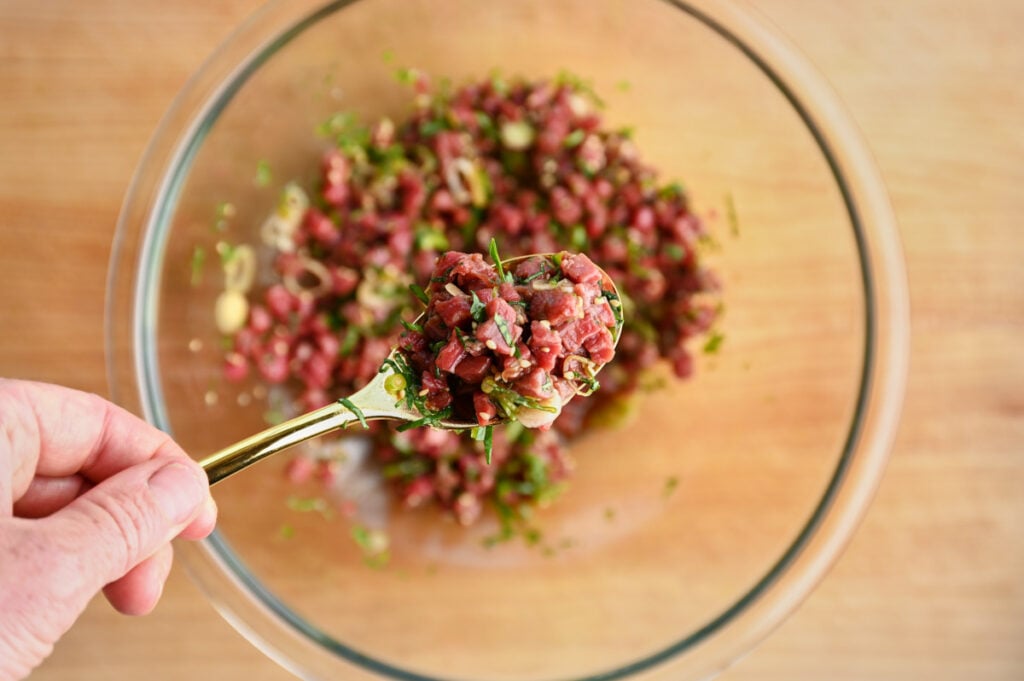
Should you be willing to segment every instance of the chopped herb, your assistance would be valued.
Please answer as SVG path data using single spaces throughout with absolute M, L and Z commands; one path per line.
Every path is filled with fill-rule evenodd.
M 394 479 L 399 478 L 407 480 L 411 480 L 430 472 L 430 465 L 424 458 L 410 457 L 385 465 L 382 469 L 382 475 L 387 479 Z
M 380 530 L 370 529 L 360 525 L 354 525 L 351 531 L 352 538 L 361 551 L 366 565 L 375 569 L 380 569 L 386 567 L 390 560 L 389 541 L 386 533 Z
M 496 94 L 504 96 L 508 91 L 508 84 L 498 69 L 491 70 L 490 79 L 491 86 Z
M 269 425 L 277 425 L 284 422 L 286 420 L 286 416 L 279 410 L 272 409 L 265 412 L 263 416 L 265 422 Z
M 451 405 L 441 410 L 433 410 L 427 406 L 425 396 L 419 394 L 421 383 L 420 377 L 416 373 L 409 365 L 405 358 L 400 352 L 393 356 L 386 359 L 380 371 L 384 372 L 390 370 L 397 374 L 402 376 L 406 383 L 407 388 L 396 400 L 396 404 L 404 403 L 406 408 L 414 410 L 421 414 L 422 418 L 401 424 L 397 428 L 399 432 L 423 426 L 437 426 L 452 415 Z
M 203 269 L 206 259 L 206 250 L 201 246 L 198 245 L 194 248 L 191 260 L 191 267 L 190 284 L 194 287 L 202 284 L 203 273 Z
M 534 527 L 530 527 L 523 531 L 523 538 L 528 546 L 536 546 L 542 541 L 543 535 L 540 530 Z
M 429 298 L 426 293 L 422 287 L 416 284 L 411 284 L 409 288 L 413 295 L 425 305 L 429 304 Z
M 319 513 L 325 518 L 330 519 L 333 514 L 331 509 L 327 501 L 321 497 L 310 497 L 306 498 L 292 495 L 288 497 L 286 503 L 289 510 L 306 513 L 313 512 Z
M 285 523 L 281 525 L 279 529 L 278 534 L 280 538 L 285 540 L 292 539 L 295 535 L 295 528 L 290 524 Z
M 659 198 L 668 200 L 682 198 L 684 197 L 685 191 L 680 182 L 672 182 L 659 189 L 657 193 Z
M 486 464 L 490 465 L 492 459 L 493 441 L 493 426 L 479 426 L 471 429 L 471 436 L 475 442 L 483 442 L 485 453 Z
M 214 230 L 220 232 L 225 231 L 228 227 L 228 220 L 235 215 L 236 211 L 234 205 L 228 202 L 219 202 L 215 208 L 215 215 Z
M 597 107 L 602 108 L 605 106 L 604 101 L 596 94 L 590 81 L 563 69 L 558 75 L 556 79 L 556 84 L 568 87 L 575 92 L 585 96 Z
M 681 261 L 685 254 L 685 249 L 678 244 L 674 243 L 665 244 L 664 251 L 666 256 L 671 260 L 676 262 Z
M 490 465 L 492 461 L 493 441 L 493 433 L 494 429 L 493 426 L 488 426 L 486 429 L 484 441 L 486 463 Z
M 574 250 L 581 252 L 587 250 L 588 238 L 586 230 L 583 225 L 577 224 L 570 230 L 570 243 Z
M 678 487 L 679 481 L 676 476 L 669 476 L 665 481 L 661 496 L 665 499 L 671 497 Z
M 725 339 L 724 334 L 718 330 L 713 330 L 705 343 L 703 347 L 703 353 L 711 355 L 717 353 Z
M 500 315 L 495 315 L 494 320 L 497 327 L 503 339 L 510 348 L 515 348 L 513 335 L 506 319 Z
M 473 320 L 479 323 L 484 321 L 486 316 L 486 305 L 480 300 L 475 291 L 471 291 L 471 302 L 470 313 Z
M 493 120 L 485 113 L 481 111 L 477 111 L 475 114 L 476 121 L 482 133 L 487 137 L 491 139 L 496 139 L 497 135 Z
M 423 333 L 423 327 L 416 323 L 409 322 L 403 319 L 398 320 L 406 330 L 413 332 L 419 333 Z
M 433 137 L 447 128 L 446 123 L 442 120 L 427 120 L 420 124 L 420 133 L 425 137 Z
M 417 248 L 422 251 L 425 250 L 444 251 L 450 249 L 449 240 L 442 230 L 436 229 L 432 226 L 428 224 L 423 224 L 418 227 L 415 233 L 415 239 Z
M 346 326 L 345 334 L 339 349 L 339 356 L 344 357 L 350 356 L 357 346 L 360 336 L 359 329 L 353 325 Z
M 269 186 L 272 180 L 272 175 L 269 163 L 266 159 L 261 159 L 257 164 L 255 180 L 255 184 L 260 187 L 264 187 Z
M 627 80 L 621 80 L 616 83 L 616 89 L 622 92 L 627 92 L 631 90 L 632 86 L 631 82 Z
M 576 147 L 584 140 L 586 133 L 583 129 L 577 129 L 567 135 L 563 141 L 563 146 L 570 149 Z
M 236 247 L 224 241 L 218 241 L 215 246 L 215 248 L 220 257 L 222 265 L 225 265 L 231 262 L 235 256 L 236 252 Z
M 347 398 L 341 398 L 337 401 L 352 413 L 358 420 L 364 429 L 368 429 L 368 423 L 361 409 L 350 400 Z
M 727 220 L 730 227 L 730 232 L 732 236 L 737 237 L 740 235 L 739 223 L 734 200 L 732 193 L 730 192 L 725 195 L 725 204 Z
M 390 49 L 384 49 L 381 54 L 381 58 L 384 63 L 389 64 L 393 63 L 395 59 L 395 54 L 394 50 Z
M 411 85 L 415 83 L 419 75 L 418 71 L 416 69 L 405 67 L 400 67 L 395 71 L 395 76 L 399 83 L 406 85 Z

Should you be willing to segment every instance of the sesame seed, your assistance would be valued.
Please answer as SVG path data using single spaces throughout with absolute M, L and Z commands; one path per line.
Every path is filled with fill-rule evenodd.
M 418 395 L 422 397 L 423 397 L 429 394 L 429 390 L 427 389 L 423 389 L 419 391 Z
M 495 350 L 497 349 L 497 346 L 494 340 L 489 340 L 485 341 L 485 345 L 488 349 Z

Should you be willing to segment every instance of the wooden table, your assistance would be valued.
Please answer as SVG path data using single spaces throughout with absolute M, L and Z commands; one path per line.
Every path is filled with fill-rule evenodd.
M 1024 6 L 1019 0 L 810 2 L 797 0 L 756 0 L 755 5 L 792 37 L 830 79 L 862 127 L 881 166 L 900 220 L 910 275 L 913 310 L 913 359 L 904 416 L 893 459 L 875 504 L 844 557 L 805 605 L 749 658 L 723 676 L 729 680 L 1024 679 L 1024 315 L 1024 247 L 1019 235 L 1024 205 L 1024 48 L 1019 36 Z M 145 143 L 174 94 L 213 47 L 258 3 L 253 0 L 0 1 L 0 344 L 0 375 L 47 380 L 105 393 L 102 321 L 108 250 L 122 196 Z M 290 677 L 235 634 L 180 572 L 175 570 L 156 614 L 138 621 L 120 616 L 98 599 L 33 678 L 42 680 L 185 679 L 283 680 Z

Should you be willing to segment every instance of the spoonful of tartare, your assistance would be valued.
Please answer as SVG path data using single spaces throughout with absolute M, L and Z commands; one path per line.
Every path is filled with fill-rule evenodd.
M 422 426 L 472 431 L 473 437 L 482 442 L 489 463 L 493 426 L 514 421 L 530 428 L 548 428 L 571 398 L 589 395 L 599 388 L 597 374 L 613 357 L 623 324 L 621 300 L 611 278 L 585 255 L 562 252 L 500 260 L 492 240 L 490 264 L 481 255 L 450 251 L 439 257 L 426 290 L 414 285 L 413 292 L 427 307 L 414 323 L 403 322 L 406 329 L 374 378 L 355 394 L 280 424 L 223 449 L 200 462 L 212 484 L 275 453 L 328 432 L 379 419 L 404 420 L 399 430 Z

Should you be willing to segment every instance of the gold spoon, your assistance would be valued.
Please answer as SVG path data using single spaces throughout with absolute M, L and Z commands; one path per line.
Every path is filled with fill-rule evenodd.
M 399 350 L 394 348 L 372 381 L 352 395 L 264 430 L 223 449 L 200 461 L 200 465 L 206 472 L 211 485 L 265 458 L 303 442 L 364 421 L 387 419 L 410 422 L 422 419 L 424 415 L 412 408 L 405 407 L 384 387 L 388 377 L 395 375 L 393 361 Z M 475 421 L 442 420 L 431 425 L 444 429 L 463 430 L 479 426 Z M 602 270 L 602 290 L 612 292 L 618 301 L 618 289 L 607 273 Z M 616 327 L 612 342 L 617 345 L 622 329 L 621 306 L 616 312 Z M 552 258 L 553 254 L 519 256 L 501 262 L 503 267 L 532 257 Z M 496 419 L 491 425 L 506 423 L 508 419 Z M 417 323 L 424 317 L 425 313 L 418 318 Z

